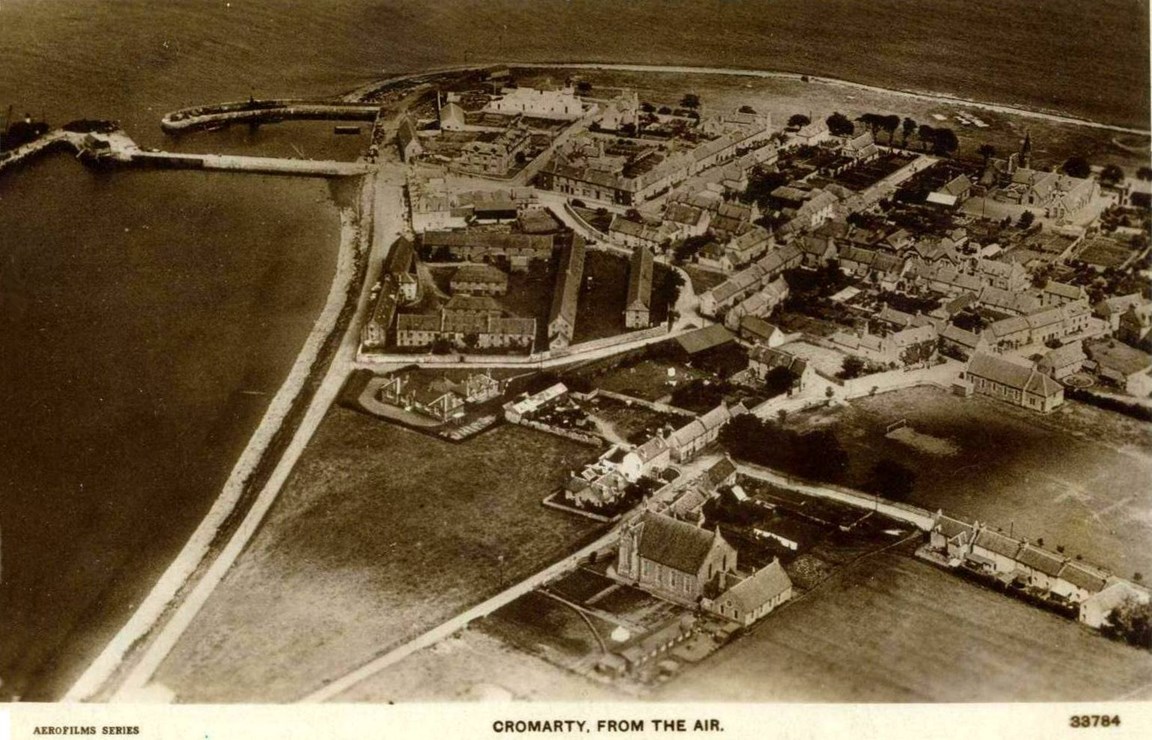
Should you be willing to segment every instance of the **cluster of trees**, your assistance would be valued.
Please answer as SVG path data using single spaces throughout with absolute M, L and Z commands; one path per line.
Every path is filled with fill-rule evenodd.
M 40 121 L 33 121 L 28 118 L 28 120 L 18 120 L 10 123 L 6 129 L 0 129 L 0 151 L 12 150 L 31 142 L 45 135 L 49 130 L 48 123 Z
M 1092 170 L 1092 165 L 1085 157 L 1077 155 L 1068 158 L 1062 165 L 1061 170 L 1066 174 L 1073 177 L 1082 178 L 1090 177 Z M 1124 180 L 1125 175 L 1122 169 L 1116 164 L 1108 164 L 1102 168 L 1099 177 L 1101 184 L 1114 187 Z M 1149 170 L 1149 174 L 1152 174 L 1152 170 L 1144 166 L 1143 170 Z M 1136 177 L 1140 177 L 1139 170 Z
M 764 388 L 767 398 L 772 398 L 781 395 L 790 391 L 795 384 L 798 378 L 797 374 L 790 368 L 780 366 L 770 369 L 765 377 Z
M 1133 646 L 1152 651 L 1152 602 L 1141 604 L 1129 598 L 1111 611 L 1101 629 L 1102 633 L 1111 638 L 1123 641 Z
M 950 156 L 955 153 L 959 146 L 959 141 L 954 131 L 948 128 L 936 128 L 922 123 L 917 130 L 917 136 L 921 143 L 923 149 L 939 156 Z
M 721 432 L 720 441 L 734 457 L 811 480 L 833 483 L 843 481 L 848 472 L 849 456 L 832 431 L 824 429 L 800 433 L 746 414 L 733 419 Z
M 882 131 L 887 132 L 889 144 L 893 144 L 895 134 L 901 127 L 902 120 L 900 116 L 894 114 L 886 115 L 871 113 L 865 113 L 856 119 L 869 128 L 874 138 Z M 907 136 L 904 137 L 906 142 Z

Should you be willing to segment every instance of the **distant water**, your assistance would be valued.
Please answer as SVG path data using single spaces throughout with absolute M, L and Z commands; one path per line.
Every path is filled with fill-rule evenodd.
M 186 173 L 128 173 L 93 175 L 61 155 L 0 182 L 0 525 L 3 529 L 3 582 L 0 589 L 0 696 L 55 697 L 125 618 L 210 505 L 239 450 L 291 362 L 328 288 L 336 237 L 336 220 L 322 183 Z M 160 114 L 179 106 L 250 96 L 330 94 L 357 86 L 386 73 L 485 61 L 622 61 L 782 69 L 1050 109 L 1122 124 L 1149 127 L 1148 2 L 1135 0 L 869 0 L 743 0 L 512 0 L 279 2 L 274 0 L 0 0 L 0 113 L 10 105 L 57 123 L 80 117 L 117 118 L 141 144 L 349 156 L 349 142 L 334 142 L 318 127 L 265 129 L 252 142 L 239 130 L 167 143 L 156 125 Z

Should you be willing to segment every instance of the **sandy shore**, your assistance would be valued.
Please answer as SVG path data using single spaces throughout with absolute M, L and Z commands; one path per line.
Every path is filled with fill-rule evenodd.
M 285 381 L 269 405 L 260 423 L 232 470 L 217 500 L 184 547 L 128 621 L 64 696 L 64 701 L 81 701 L 93 697 L 117 671 L 134 645 L 145 639 L 161 620 L 172 602 L 202 564 L 219 532 L 233 513 L 244 492 L 245 484 L 256 469 L 289 414 L 294 401 L 305 386 L 312 368 L 328 336 L 335 328 L 355 274 L 355 255 L 360 233 L 360 226 L 354 209 L 346 208 L 341 210 L 341 241 L 336 268 L 325 305 Z

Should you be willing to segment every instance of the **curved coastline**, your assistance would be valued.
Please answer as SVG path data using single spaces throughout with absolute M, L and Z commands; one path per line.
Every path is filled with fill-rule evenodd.
M 341 282 L 342 269 L 338 266 L 327 305 L 294 365 L 293 370 L 252 437 L 216 504 L 188 543 L 188 555 L 180 555 L 122 630 L 87 669 L 66 696 L 67 700 L 85 700 L 99 694 L 135 646 L 147 637 L 173 605 L 199 569 L 205 567 L 215 539 L 236 509 L 243 484 L 268 448 L 271 436 L 281 429 L 289 405 L 303 389 L 323 341 L 340 326 L 329 314 L 330 308 L 344 306 L 346 300 L 356 301 L 357 295 L 346 295 L 349 283 Z M 337 97 L 350 103 L 369 93 L 406 80 L 488 69 L 500 65 L 515 70 L 546 69 L 709 75 L 786 80 L 880 93 L 947 105 L 966 106 L 1006 114 L 1139 136 L 1152 135 L 1149 130 L 1104 123 L 1059 112 L 979 101 L 942 93 L 887 88 L 830 77 L 769 70 L 662 65 L 584 62 L 521 62 L 452 66 L 401 74 L 372 82 Z M 342 266 L 357 238 L 344 234 L 339 257 Z M 232 560 L 212 562 L 213 578 L 221 578 Z M 201 604 L 210 594 L 211 588 L 196 597 Z M 155 662 L 137 676 L 146 679 Z M 264 512 L 274 502 L 270 499 L 262 505 Z M 143 688 L 139 683 L 131 688 Z

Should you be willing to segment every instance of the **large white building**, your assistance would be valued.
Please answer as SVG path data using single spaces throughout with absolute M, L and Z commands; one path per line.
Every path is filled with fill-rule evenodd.
M 580 118 L 585 112 L 585 104 L 575 96 L 573 89 L 569 87 L 559 90 L 541 90 L 525 87 L 506 90 L 502 97 L 492 100 L 486 108 L 492 112 L 506 114 L 519 114 L 536 117 L 572 120 Z

